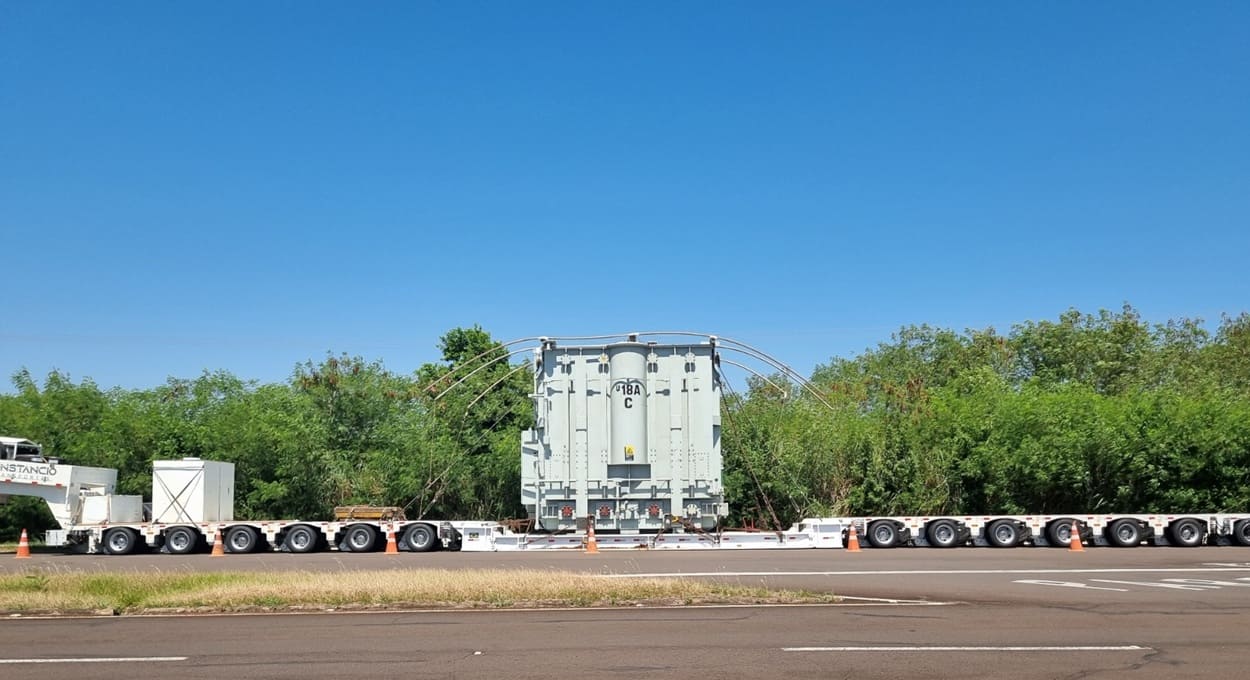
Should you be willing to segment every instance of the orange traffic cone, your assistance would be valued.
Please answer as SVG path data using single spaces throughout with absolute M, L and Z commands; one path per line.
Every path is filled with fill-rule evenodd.
M 861 550 L 858 539 L 857 529 L 854 523 L 852 523 L 849 528 L 846 548 L 848 552 L 858 552 Z
M 1069 552 L 1084 552 L 1084 548 L 1081 541 L 1080 532 L 1080 526 L 1078 521 L 1073 520 L 1071 524 L 1070 531 Z
M 387 540 L 385 550 L 385 554 L 392 555 L 397 555 L 399 552 L 393 524 L 387 533 Z
M 594 526 L 594 518 L 590 516 L 587 526 L 587 536 L 585 544 L 585 554 L 598 554 L 599 552 L 595 535 Z
M 15 558 L 20 559 L 27 559 L 31 558 L 30 548 L 26 529 L 23 529 L 21 533 Z
M 211 553 L 211 557 L 217 557 L 224 556 L 225 553 L 224 548 L 224 542 L 221 530 L 219 527 L 216 531 L 213 545 Z

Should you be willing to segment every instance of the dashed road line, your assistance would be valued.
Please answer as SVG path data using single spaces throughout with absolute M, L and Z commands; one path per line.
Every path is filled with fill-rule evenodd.
M 1220 590 L 1224 588 L 1250 588 L 1250 577 L 1240 577 L 1235 581 L 1187 578 L 1167 578 L 1156 581 L 1142 581 L 1111 579 L 1090 579 L 1091 583 L 1098 583 L 1189 591 Z M 1081 589 L 1126 592 L 1131 591 L 1127 588 L 1096 586 L 1081 582 L 1051 580 L 1045 579 L 1020 579 L 1012 582 L 1019 584 L 1074 588 Z
M 689 572 L 611 573 L 598 575 L 605 578 L 725 577 L 828 576 L 918 575 L 931 576 L 956 575 L 1101 574 L 1134 573 L 1198 573 L 1221 572 L 1250 572 L 1250 567 L 1195 567 L 1191 568 L 1101 568 L 1045 569 L 921 570 L 855 570 L 833 571 L 737 571 Z
M 1081 589 L 1126 592 L 1130 589 L 1093 586 L 1079 582 L 1060 581 L 1040 579 L 1025 579 L 1013 581 L 1014 583 L 1047 586 L 1077 588 Z
M 891 605 L 922 605 L 929 606 L 958 604 L 954 602 L 949 602 L 909 599 L 887 598 L 879 598 L 855 596 L 838 596 L 841 601 L 852 600 L 868 604 Z
M 825 647 L 790 647 L 780 649 L 785 652 L 1067 652 L 1154 651 L 1150 647 L 1134 645 L 1122 645 L 1118 646 L 847 646 Z
M 19 664 L 62 664 L 85 663 L 121 663 L 144 662 L 171 662 L 186 661 L 189 657 L 181 656 L 173 656 L 169 657 L 90 657 L 68 658 L 50 658 L 0 659 L 0 664 L 14 665 Z

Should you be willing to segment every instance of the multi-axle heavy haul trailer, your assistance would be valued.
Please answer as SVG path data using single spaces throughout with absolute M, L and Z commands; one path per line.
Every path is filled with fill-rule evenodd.
M 420 552 L 442 549 L 469 551 L 528 551 L 584 548 L 588 537 L 584 527 L 607 524 L 596 516 L 582 517 L 581 529 L 516 533 L 499 522 L 408 520 L 384 513 L 350 512 L 335 521 L 268 520 L 234 520 L 233 515 L 233 464 L 195 459 L 154 462 L 152 504 L 144 504 L 141 496 L 115 495 L 116 470 L 67 465 L 39 458 L 37 445 L 24 440 L 0 439 L 8 447 L 20 446 L 35 455 L 20 459 L 0 459 L 0 496 L 19 495 L 43 497 L 62 529 L 47 532 L 49 544 L 75 543 L 94 553 L 123 554 L 145 549 L 181 554 L 207 550 L 219 539 L 230 554 L 275 549 L 299 554 L 327 549 L 361 553 L 380 550 L 392 535 L 401 551 Z M 849 528 L 854 524 L 863 546 L 881 548 L 914 545 L 946 548 L 964 545 L 1011 547 L 1022 545 L 1068 545 L 1075 522 L 1086 545 L 1200 545 L 1208 543 L 1250 545 L 1250 514 L 1190 514 L 884 517 L 804 519 L 783 532 L 706 530 L 679 517 L 668 516 L 655 532 L 624 532 L 604 527 L 595 534 L 599 549 L 799 549 L 844 547 Z
M 153 462 L 152 503 L 144 504 L 142 495 L 114 495 L 117 471 L 112 469 L 67 465 L 43 457 L 32 441 L 0 437 L 4 459 L 0 460 L 0 500 L 13 495 L 42 497 L 61 528 L 47 533 L 49 545 L 81 544 L 90 551 L 124 555 L 145 547 L 180 554 L 202 551 L 220 539 L 228 552 L 244 553 L 265 549 L 281 549 L 299 554 L 332 547 L 347 551 L 370 551 L 380 547 L 390 531 L 404 550 L 423 551 L 455 546 L 458 535 L 450 523 L 406 520 L 386 513 L 348 513 L 344 519 L 333 521 L 259 521 L 233 519 L 234 467 L 231 463 L 190 458 Z M 20 448 L 20 458 L 11 457 Z
M 1214 544 L 1250 546 L 1250 513 L 1057 514 L 998 516 L 829 517 L 804 519 L 783 531 L 719 531 L 728 509 L 723 496 L 720 439 L 721 374 L 717 338 L 677 345 L 646 342 L 631 334 L 621 343 L 564 346 L 543 338 L 533 355 L 535 424 L 521 435 L 521 502 L 529 514 L 530 531 L 520 532 L 494 521 L 409 520 L 396 512 L 349 509 L 331 521 L 234 519 L 234 466 L 230 463 L 191 458 L 153 463 L 151 504 L 139 496 L 114 494 L 117 470 L 68 465 L 44 457 L 38 445 L 24 439 L 0 438 L 0 504 L 13 495 L 43 497 L 61 528 L 47 533 L 51 545 L 77 544 L 92 552 L 120 554 L 151 548 L 179 555 L 204 550 L 221 540 L 226 552 L 335 550 L 361 552 L 380 550 L 392 537 L 400 550 L 524 551 L 583 548 L 592 535 L 599 549 L 791 549 L 844 547 L 853 526 L 861 544 L 873 548 L 1040 545 L 1067 546 L 1076 527 L 1084 544 L 1117 546 Z

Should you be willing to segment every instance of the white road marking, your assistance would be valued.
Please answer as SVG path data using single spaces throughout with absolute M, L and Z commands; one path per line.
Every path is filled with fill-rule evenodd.
M 944 605 L 955 604 L 950 602 L 945 602 L 922 600 L 907 599 L 885 598 L 860 597 L 856 596 L 839 596 L 840 600 L 854 600 L 869 603 L 885 605 Z
M 1215 590 L 1227 587 L 1250 587 L 1250 577 L 1241 577 L 1234 581 L 1182 578 L 1168 578 L 1155 582 L 1133 581 L 1102 579 L 1091 579 L 1092 582 L 1124 585 L 1129 585 L 1190 591 Z M 1013 582 L 1023 584 L 1124 592 L 1129 592 L 1130 589 L 1094 586 L 1080 582 L 1062 581 L 1039 579 L 1021 579 Z
M 1017 580 L 1013 582 L 1015 583 L 1048 586 L 1077 588 L 1097 590 L 1125 592 L 1129 592 L 1128 589 L 1120 588 L 1113 588 L 1093 586 L 1084 583 L 1076 582 L 1033 579 L 1026 579 L 1024 580 Z
M 1202 579 L 1163 579 L 1167 582 L 1192 584 L 1197 585 L 1205 585 L 1217 587 L 1250 587 L 1250 583 L 1244 581 L 1250 580 L 1244 577 L 1235 581 L 1229 581 Z
M 1149 647 L 1132 645 L 1123 646 L 850 646 L 828 647 L 793 647 L 781 648 L 786 652 L 1057 652 L 1080 651 L 1142 651 L 1153 650 Z
M 741 577 L 794 576 L 850 576 L 873 575 L 943 575 L 1082 574 L 1147 573 L 1250 572 L 1250 567 L 1196 567 L 1192 568 L 1101 568 L 1045 569 L 953 570 L 858 570 L 836 571 L 802 571 L 678 572 L 626 573 L 600 574 L 603 578 L 652 578 L 675 577 Z
M 181 656 L 175 657 L 94 657 L 72 658 L 40 658 L 18 659 L 0 659 L 0 664 L 51 664 L 74 663 L 119 663 L 142 662 L 166 662 L 185 661 L 189 657 Z
M 1219 589 L 1219 586 L 1207 585 L 1201 585 L 1181 583 L 1155 582 L 1132 581 L 1101 579 L 1091 579 L 1091 581 L 1105 583 L 1161 588 L 1179 590 L 1197 591 Z

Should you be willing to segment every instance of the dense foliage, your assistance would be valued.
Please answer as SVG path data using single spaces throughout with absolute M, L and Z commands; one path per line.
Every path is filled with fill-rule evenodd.
M 1152 327 L 1128 306 L 1118 313 L 1064 313 L 1058 320 L 1020 324 L 1003 336 L 991 329 L 960 332 L 923 326 L 904 328 L 887 342 L 852 359 L 836 359 L 816 369 L 810 380 L 819 400 L 780 376 L 752 380 L 744 394 L 727 391 L 724 408 L 725 481 L 735 523 L 786 524 L 801 516 L 825 514 L 1243 510 L 1250 508 L 1250 315 L 1224 318 L 1214 335 L 1190 319 Z M 236 463 L 236 517 L 326 517 L 336 504 L 404 505 L 410 517 L 505 517 L 519 514 L 519 432 L 532 422 L 530 371 L 480 328 L 454 329 L 441 339 L 442 360 L 403 376 L 357 356 L 335 355 L 298 365 L 286 384 L 256 384 L 219 371 L 145 390 L 101 389 L 89 380 L 76 383 L 54 371 L 40 384 L 25 371 L 12 376 L 17 393 L 0 396 L 0 433 L 34 439 L 65 461 L 120 469 L 120 493 L 149 494 L 151 460 L 195 456 Z M 53 523 L 40 502 L 16 498 L 0 508 L 0 540 L 9 539 L 24 526 L 39 533 Z
M 1086 315 L 1072 309 L 1055 321 L 1020 324 L 1003 336 L 991 329 L 957 332 L 925 326 L 904 328 L 886 343 L 853 359 L 837 359 L 817 368 L 811 379 L 825 403 L 799 393 L 777 376 L 753 382 L 748 396 L 731 398 L 724 443 L 727 482 L 740 518 L 772 523 L 811 515 L 1064 512 L 1245 511 L 1250 508 L 1250 315 L 1224 318 L 1214 336 L 1189 319 L 1152 327 L 1127 305 L 1121 312 Z
M 380 364 L 344 354 L 298 365 L 288 383 L 257 385 L 223 372 L 207 373 L 193 380 L 171 379 L 159 388 L 144 390 L 102 390 L 89 380 L 75 384 L 55 371 L 40 385 L 25 371 L 13 376 L 17 394 L 0 396 L 0 433 L 29 438 L 44 444 L 46 453 L 76 464 L 118 468 L 120 493 L 150 495 L 152 460 L 196 456 L 236 464 L 236 518 L 326 518 L 336 504 L 402 505 L 409 517 L 504 517 L 519 512 L 519 431 L 532 423 L 529 371 L 510 364 L 505 350 L 480 328 L 452 330 L 440 340 L 443 362 L 427 364 L 410 376 L 395 375 Z M 0 508 L 0 540 L 10 539 L 24 526 L 37 533 L 55 525 L 42 502 L 31 498 L 14 498 Z

